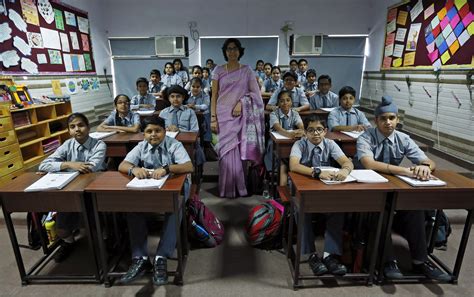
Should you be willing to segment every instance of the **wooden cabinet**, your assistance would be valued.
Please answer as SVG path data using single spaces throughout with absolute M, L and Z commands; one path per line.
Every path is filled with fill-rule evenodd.
M 24 169 L 30 168 L 40 163 L 43 159 L 56 150 L 58 146 L 70 137 L 67 128 L 67 118 L 72 112 L 70 101 L 52 104 L 36 105 L 16 110 L 11 110 L 11 116 L 14 129 L 19 146 Z
M 16 137 L 9 109 L 9 104 L 3 102 L 0 106 L 0 185 L 4 184 L 15 178 L 23 172 L 22 168 L 23 166 L 20 148 Z

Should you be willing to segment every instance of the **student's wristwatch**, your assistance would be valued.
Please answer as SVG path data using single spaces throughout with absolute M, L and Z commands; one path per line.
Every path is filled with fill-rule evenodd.
M 433 170 L 431 164 L 427 163 L 423 163 L 419 165 L 426 166 L 430 169 L 431 173 Z
M 169 165 L 168 166 L 167 164 L 162 167 L 165 171 L 167 176 L 170 172 Z
M 318 167 L 312 167 L 313 171 L 312 172 L 312 177 L 316 179 L 319 179 L 321 173 L 321 169 Z
M 129 176 L 133 176 L 133 169 L 137 166 L 133 165 L 128 169 L 128 174 Z

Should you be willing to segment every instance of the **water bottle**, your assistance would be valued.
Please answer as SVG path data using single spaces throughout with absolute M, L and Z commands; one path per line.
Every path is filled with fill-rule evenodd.
M 49 220 L 44 223 L 44 227 L 45 227 L 48 238 L 49 243 L 50 245 L 57 240 L 57 235 L 55 221 L 53 220 Z
M 199 241 L 204 242 L 210 237 L 209 233 L 201 226 L 199 225 L 193 220 L 191 224 L 194 230 L 195 230 L 195 234 L 196 236 Z
M 263 182 L 263 190 L 262 195 L 264 199 L 270 199 L 271 197 L 269 191 L 269 184 L 267 180 L 265 179 Z

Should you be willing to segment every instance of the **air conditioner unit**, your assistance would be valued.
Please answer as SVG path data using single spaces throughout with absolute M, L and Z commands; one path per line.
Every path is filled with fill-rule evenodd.
M 294 34 L 290 36 L 290 56 L 301 55 L 321 55 L 323 48 L 323 34 L 313 35 L 298 35 Z
M 184 36 L 155 36 L 155 52 L 157 56 L 164 57 L 188 57 L 189 53 L 188 46 L 188 38 Z

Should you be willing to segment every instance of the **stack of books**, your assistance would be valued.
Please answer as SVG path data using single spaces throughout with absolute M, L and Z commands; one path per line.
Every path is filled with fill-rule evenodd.
M 60 146 L 60 142 L 59 139 L 49 139 L 47 140 L 46 140 L 42 143 L 44 154 L 47 154 L 54 151 Z
M 14 126 L 15 127 L 19 127 L 31 124 L 29 114 L 26 110 L 25 112 L 18 112 L 12 113 L 12 118 Z

